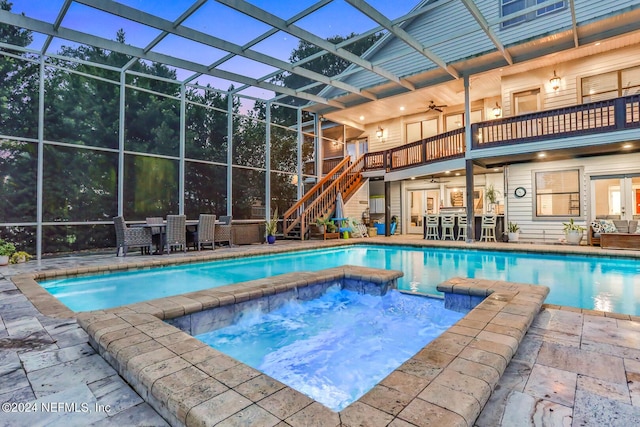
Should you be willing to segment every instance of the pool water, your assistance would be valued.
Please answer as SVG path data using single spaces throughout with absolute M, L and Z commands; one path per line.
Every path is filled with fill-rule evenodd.
M 296 271 L 314 271 L 346 264 L 404 271 L 404 276 L 397 281 L 400 289 L 439 296 L 435 286 L 448 279 L 456 276 L 548 285 L 551 290 L 546 303 L 640 315 L 640 261 L 636 259 L 610 258 L 473 250 L 385 246 L 381 245 L 359 245 L 354 246 L 227 260 L 97 276 L 60 279 L 40 283 L 73 311 L 95 310 L 117 306 Z
M 408 295 L 392 290 L 383 297 L 357 293 L 333 287 L 324 295 L 314 300 L 302 302 L 292 301 L 275 311 L 268 313 L 253 311 L 245 313 L 238 322 L 230 326 L 196 336 L 199 340 L 303 393 L 335 411 L 339 411 L 357 399 L 461 318 L 463 314 L 444 309 L 442 300 Z

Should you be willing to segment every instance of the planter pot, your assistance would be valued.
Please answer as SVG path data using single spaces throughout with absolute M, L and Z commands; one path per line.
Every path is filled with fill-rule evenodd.
M 519 232 L 508 232 L 508 241 L 511 242 L 518 242 L 519 240 Z
M 0 257 L 0 266 L 8 265 L 9 263 L 9 256 L 3 256 L 5 255 L 1 256 Z
M 323 225 L 319 225 L 321 226 L 317 226 L 318 228 L 319 233 L 324 234 L 325 232 L 325 226 Z
M 565 233 L 565 237 L 568 244 L 577 245 L 579 245 L 582 239 L 583 233 L 582 231 L 568 231 L 566 232 Z
M 276 240 L 276 237 L 272 235 L 268 235 L 267 238 L 267 243 L 270 244 L 274 244 Z

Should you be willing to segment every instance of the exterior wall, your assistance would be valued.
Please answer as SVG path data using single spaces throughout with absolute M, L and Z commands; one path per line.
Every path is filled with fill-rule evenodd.
M 502 100 L 503 116 L 516 115 L 512 105 L 513 94 L 527 90 L 540 88 L 541 98 L 541 110 L 547 110 L 572 106 L 581 103 L 581 91 L 580 84 L 581 78 L 630 67 L 640 64 L 640 58 L 637 45 L 586 57 L 577 60 L 559 63 L 555 66 L 529 70 L 519 74 L 503 77 L 501 82 L 503 95 Z M 549 80 L 553 75 L 554 69 L 561 78 L 561 86 L 556 92 L 550 87 Z
M 562 222 L 567 221 L 555 220 L 533 220 L 534 197 L 533 178 L 533 171 L 552 170 L 561 170 L 569 168 L 583 167 L 583 173 L 581 183 L 581 216 L 577 223 L 586 226 L 590 220 L 591 211 L 590 176 L 613 175 L 627 173 L 640 173 L 640 153 L 629 153 L 629 154 L 544 162 L 513 165 L 506 168 L 508 187 L 507 192 L 507 221 L 517 222 L 520 227 L 520 240 L 544 243 L 553 243 L 564 237 Z M 513 193 L 517 187 L 524 187 L 527 192 L 523 198 L 516 198 Z
M 358 191 L 354 194 L 351 197 L 345 204 L 345 213 L 347 217 L 356 219 L 357 220 L 362 220 L 362 213 L 366 210 L 369 205 L 369 182 L 370 181 L 366 180 Z

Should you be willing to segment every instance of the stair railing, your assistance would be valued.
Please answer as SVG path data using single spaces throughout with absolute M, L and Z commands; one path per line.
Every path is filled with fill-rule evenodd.
M 315 185 L 310 190 L 305 193 L 301 199 L 297 202 L 283 214 L 283 233 L 285 236 L 293 230 L 300 221 L 300 216 L 314 200 L 328 188 L 334 180 L 338 178 L 347 168 L 349 164 L 350 156 L 347 156 L 341 161 Z
M 315 199 L 302 213 L 299 218 L 299 222 L 301 237 L 303 240 L 309 228 L 309 225 L 315 223 L 318 218 L 333 213 L 335 209 L 337 193 L 341 192 L 345 202 L 353 195 L 363 181 L 362 171 L 365 165 L 365 156 L 363 155 L 353 163 L 336 179 L 328 186 L 326 190 Z

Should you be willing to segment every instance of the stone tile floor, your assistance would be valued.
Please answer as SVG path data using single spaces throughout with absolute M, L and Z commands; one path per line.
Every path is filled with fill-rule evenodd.
M 623 426 L 640 425 L 640 324 L 635 317 L 613 315 L 564 307 L 546 306 L 536 318 L 481 414 L 475 422 L 476 426 Z M 136 255 L 118 259 L 110 254 L 63 257 L 0 268 L 0 402 L 3 409 L 19 410 L 23 412 L 0 412 L 0 426 L 148 425 L 160 426 L 168 425 L 150 406 L 146 404 L 88 344 L 88 337 L 73 319 L 54 319 L 41 314 L 8 278 L 12 275 L 31 271 L 128 262 L 142 259 Z M 478 247 L 538 250 L 611 253 L 638 256 L 635 252 L 611 252 L 595 248 L 530 245 L 474 244 Z M 437 245 L 412 236 L 395 236 L 390 238 L 378 237 L 369 241 Z M 269 250 L 265 245 L 225 249 L 219 251 L 250 252 Z M 292 243 L 292 247 L 318 246 L 318 242 Z M 444 242 L 443 246 L 457 246 L 452 242 Z

